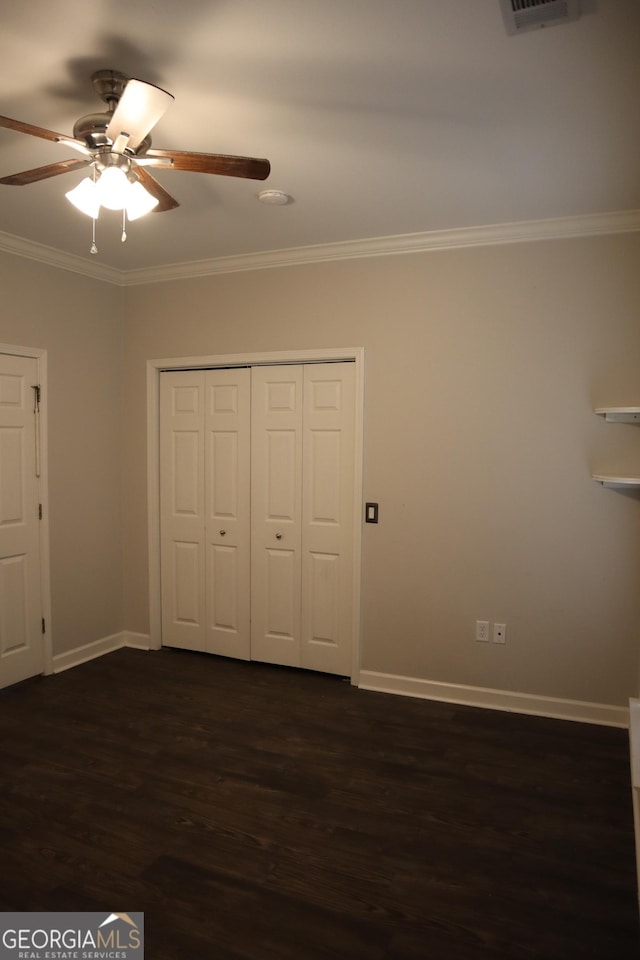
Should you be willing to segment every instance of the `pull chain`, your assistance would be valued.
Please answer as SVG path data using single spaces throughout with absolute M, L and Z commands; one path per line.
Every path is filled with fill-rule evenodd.
M 122 213 L 122 229 L 121 242 L 125 242 L 127 238 L 126 231 L 126 208 L 123 208 Z
M 92 243 L 90 249 L 90 253 L 94 255 L 98 253 L 98 249 L 96 243 L 96 219 L 95 215 L 92 219 Z M 94 186 L 95 188 L 96 178 L 96 168 L 95 163 L 92 166 L 92 175 Z
M 98 254 L 98 249 L 96 243 L 96 219 L 92 217 L 92 243 L 90 249 L 90 254 Z

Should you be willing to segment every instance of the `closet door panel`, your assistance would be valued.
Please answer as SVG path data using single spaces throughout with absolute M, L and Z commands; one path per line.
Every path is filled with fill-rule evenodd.
M 310 669 L 345 675 L 351 674 L 351 650 L 353 623 L 352 598 L 354 513 L 355 369 L 352 363 L 308 365 L 304 367 L 302 527 L 301 665 Z
M 301 573 L 300 569 L 303 370 L 301 366 L 270 366 L 252 368 L 252 563 L 251 606 L 252 614 L 251 659 L 296 666 L 300 666 L 300 607 Z
M 204 374 L 199 371 L 174 371 L 161 374 L 160 407 L 160 461 L 162 637 L 162 644 L 195 650 L 205 650 L 204 557 Z
M 247 368 L 208 370 L 205 375 L 206 403 L 205 418 L 206 564 L 206 650 L 211 653 L 243 659 L 250 659 L 250 419 L 251 371 Z

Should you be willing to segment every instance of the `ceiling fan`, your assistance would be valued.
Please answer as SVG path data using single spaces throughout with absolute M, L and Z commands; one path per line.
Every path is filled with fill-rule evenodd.
M 0 115 L 0 126 L 57 143 L 77 151 L 83 156 L 59 161 L 1 178 L 0 184 L 22 186 L 89 166 L 93 176 L 70 192 L 69 199 L 95 220 L 100 205 L 125 210 L 131 220 L 149 211 L 162 212 L 180 206 L 149 171 L 150 167 L 262 180 L 270 174 L 270 162 L 264 159 L 151 148 L 150 132 L 174 99 L 172 95 L 153 84 L 129 77 L 116 70 L 99 70 L 92 75 L 92 83 L 98 95 L 107 104 L 107 112 L 84 115 L 74 125 L 72 137 Z M 109 198 L 108 181 L 126 188 L 127 200 Z

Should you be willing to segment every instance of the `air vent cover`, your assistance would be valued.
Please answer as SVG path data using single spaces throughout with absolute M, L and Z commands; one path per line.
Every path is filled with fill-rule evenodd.
M 500 0 L 504 20 L 508 34 L 516 34 L 543 27 L 551 26 L 577 19 L 580 15 L 579 0 Z

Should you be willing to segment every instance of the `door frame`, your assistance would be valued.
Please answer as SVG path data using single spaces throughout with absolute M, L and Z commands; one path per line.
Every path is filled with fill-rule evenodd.
M 160 462 L 159 439 L 160 417 L 160 376 L 162 371 L 249 366 L 343 362 L 355 362 L 355 443 L 353 557 L 353 605 L 351 681 L 355 686 L 359 683 L 361 635 L 361 605 L 363 481 L 364 347 L 269 352 L 156 359 L 147 360 L 147 488 L 150 631 L 149 648 L 158 651 L 161 647 L 160 525 Z
M 0 354 L 23 357 L 36 360 L 38 371 L 38 381 L 41 388 L 39 411 L 39 438 L 40 442 L 39 453 L 40 466 L 39 489 L 39 500 L 42 506 L 42 517 L 39 522 L 41 613 L 45 626 L 42 638 L 44 658 L 44 675 L 53 674 L 53 640 L 51 606 L 50 538 L 49 533 L 49 494 L 48 471 L 48 418 L 47 351 L 43 349 L 0 343 Z

